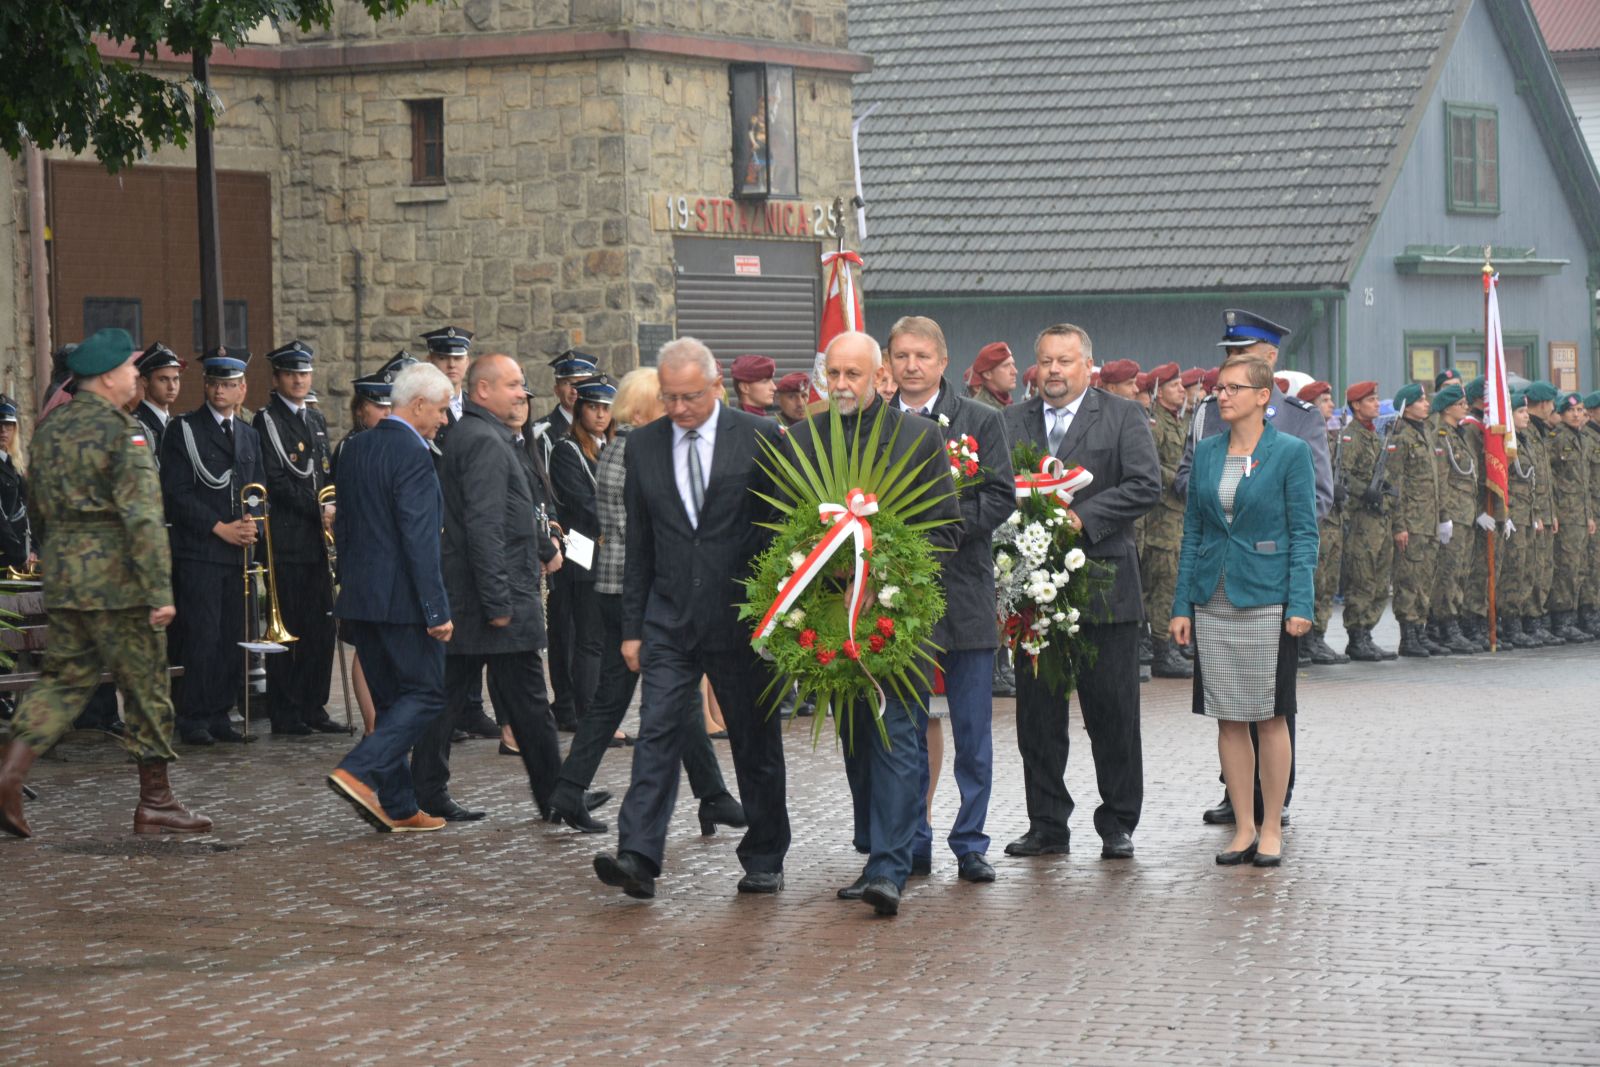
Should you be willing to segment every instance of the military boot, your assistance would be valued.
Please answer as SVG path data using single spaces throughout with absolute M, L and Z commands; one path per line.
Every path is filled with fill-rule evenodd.
M 28 746 L 17 740 L 11 740 L 0 757 L 0 829 L 21 838 L 32 837 L 31 830 L 26 821 L 23 810 L 24 781 L 28 771 L 36 759 L 36 753 Z
M 1139 664 L 1144 665 L 1153 665 L 1156 655 L 1156 642 L 1150 633 L 1146 632 L 1141 635 L 1139 650 Z
M 1348 636 L 1346 654 L 1352 660 L 1362 662 L 1382 662 L 1386 657 L 1372 642 L 1369 628 L 1352 626 L 1347 628 Z
M 1567 643 L 1551 631 L 1544 616 L 1525 616 L 1523 620 L 1523 632 L 1546 647 L 1558 647 Z
M 1400 626 L 1401 640 L 1397 654 L 1402 657 L 1419 658 L 1430 658 L 1431 653 L 1426 645 L 1422 640 L 1420 632 L 1423 627 L 1418 623 L 1402 622 Z
M 1577 624 L 1580 628 L 1588 632 L 1591 637 L 1600 638 L 1600 609 L 1591 606 L 1581 609 L 1579 613 L 1579 620 Z
M 151 760 L 139 762 L 140 795 L 134 816 L 134 833 L 202 833 L 212 830 L 212 819 L 191 813 L 173 796 L 168 779 L 166 761 Z
M 1153 659 L 1150 670 L 1155 677 L 1168 678 L 1193 678 L 1193 667 L 1177 650 L 1176 645 L 1169 640 L 1153 640 Z
M 1313 629 L 1308 636 L 1313 664 L 1322 665 L 1338 665 L 1350 662 L 1350 657 L 1339 653 L 1328 645 L 1325 638 L 1325 631 Z
M 1451 649 L 1444 643 L 1442 634 L 1436 622 L 1417 623 L 1417 631 L 1419 639 L 1432 656 L 1446 656 L 1452 654 Z
M 1574 612 L 1558 612 L 1552 614 L 1553 627 L 1552 632 L 1557 636 L 1569 643 L 1587 643 L 1591 638 L 1587 632 L 1578 628 L 1574 624 Z
M 1463 630 L 1467 633 L 1468 639 L 1476 643 L 1480 651 L 1489 651 L 1491 647 L 1488 629 L 1487 619 L 1482 616 L 1467 616 L 1463 624 Z
M 1440 633 L 1444 644 L 1452 653 L 1463 654 L 1476 654 L 1479 650 L 1477 643 L 1466 635 L 1455 616 L 1440 621 Z
M 1543 642 L 1528 631 L 1523 619 L 1517 616 L 1509 616 L 1505 618 L 1507 626 L 1509 641 L 1513 647 L 1521 649 L 1539 648 L 1543 646 Z

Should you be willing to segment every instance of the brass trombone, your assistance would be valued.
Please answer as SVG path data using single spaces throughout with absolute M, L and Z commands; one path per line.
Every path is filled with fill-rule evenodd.
M 276 579 L 270 518 L 270 500 L 265 486 L 260 483 L 250 483 L 242 488 L 241 499 L 248 515 L 248 507 L 264 505 L 261 521 L 266 549 L 266 583 L 268 595 L 268 612 L 266 629 L 262 636 L 263 641 L 285 645 L 297 641 L 296 637 L 288 632 L 282 621 Z
M 353 701 L 344 646 L 338 635 L 338 621 L 335 616 L 334 625 L 336 661 L 338 666 L 344 702 L 347 732 L 353 734 L 354 730 L 351 709 Z M 322 529 L 325 541 L 330 587 L 335 599 L 338 591 L 337 562 L 337 552 L 334 534 L 330 526 L 324 524 Z M 337 506 L 336 485 L 328 485 L 317 491 L 318 507 Z

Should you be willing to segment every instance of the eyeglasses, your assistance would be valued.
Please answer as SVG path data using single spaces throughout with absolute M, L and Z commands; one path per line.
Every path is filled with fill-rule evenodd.
M 657 398 L 663 407 L 673 407 L 679 405 L 692 405 L 698 403 L 708 394 L 709 390 L 703 389 L 695 392 L 682 394 L 658 394 Z
M 1258 389 L 1248 384 L 1232 383 L 1219 383 L 1216 388 L 1217 392 L 1225 394 L 1231 398 L 1236 396 L 1243 391 L 1252 391 Z M 1259 388 L 1264 389 L 1267 387 L 1260 387 Z

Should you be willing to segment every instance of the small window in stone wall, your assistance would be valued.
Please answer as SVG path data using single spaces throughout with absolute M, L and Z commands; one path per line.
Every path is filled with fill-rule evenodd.
M 83 332 L 85 337 L 106 328 L 118 328 L 127 331 L 136 344 L 140 343 L 142 332 L 142 302 L 135 298 L 85 297 L 83 304 Z
M 225 300 L 223 302 L 223 347 L 244 351 L 249 348 L 248 316 L 248 300 Z M 193 300 L 192 308 L 193 351 L 200 354 L 204 348 L 203 313 L 201 300 Z
M 412 128 L 412 184 L 420 185 L 443 184 L 445 180 L 444 161 L 443 100 L 438 99 L 408 101 Z

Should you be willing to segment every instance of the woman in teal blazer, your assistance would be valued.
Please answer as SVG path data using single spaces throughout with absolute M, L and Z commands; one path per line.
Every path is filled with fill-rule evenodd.
M 1179 645 L 1195 641 L 1194 711 L 1217 719 L 1223 774 L 1236 817 L 1236 835 L 1217 863 L 1275 866 L 1281 861 L 1281 815 L 1291 764 L 1291 743 L 1284 715 L 1294 713 L 1298 638 L 1311 628 L 1318 547 L 1314 467 L 1310 448 L 1303 440 L 1281 433 L 1265 421 L 1272 385 L 1271 366 L 1255 357 L 1231 357 L 1220 368 L 1217 390 L 1219 415 L 1229 423 L 1229 432 L 1203 439 L 1195 448 L 1170 634 Z M 1263 801 L 1259 832 L 1255 821 L 1255 781 L 1259 773 Z

